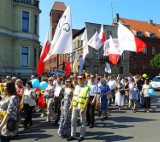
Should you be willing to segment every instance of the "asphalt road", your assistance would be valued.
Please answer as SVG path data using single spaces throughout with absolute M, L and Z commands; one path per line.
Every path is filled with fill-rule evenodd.
M 84 142 L 159 142 L 160 140 L 160 92 L 156 92 L 156 96 L 152 98 L 152 103 L 151 112 L 149 113 L 144 112 L 144 109 L 140 108 L 139 107 L 138 112 L 134 113 L 130 110 L 128 109 L 118 110 L 116 107 L 112 106 L 109 110 L 109 116 L 108 120 L 102 121 L 100 121 L 98 116 L 96 116 L 96 125 L 95 127 L 91 129 L 87 127 L 86 136 Z M 21 127 L 19 130 L 19 134 L 17 138 L 14 142 L 31 142 L 35 141 L 42 142 L 66 142 L 66 139 L 62 139 L 57 135 L 57 131 L 58 127 L 54 127 L 53 122 L 45 122 L 45 116 L 44 118 L 40 118 L 40 114 L 35 112 L 34 117 L 34 124 L 30 129 L 24 130 Z M 79 125 L 77 128 L 77 139 L 79 135 Z

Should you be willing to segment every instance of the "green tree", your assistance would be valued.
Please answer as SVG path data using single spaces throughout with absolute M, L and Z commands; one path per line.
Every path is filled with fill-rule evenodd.
M 160 67 L 160 54 L 156 54 L 158 55 L 155 55 L 153 59 L 150 61 L 150 65 L 153 67 Z

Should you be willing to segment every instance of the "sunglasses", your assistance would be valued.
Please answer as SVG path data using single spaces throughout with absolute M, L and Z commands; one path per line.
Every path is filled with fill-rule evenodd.
M 77 79 L 82 80 L 84 78 L 79 78 Z

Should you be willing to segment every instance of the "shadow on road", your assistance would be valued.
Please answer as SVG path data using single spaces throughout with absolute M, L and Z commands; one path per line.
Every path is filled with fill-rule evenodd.
M 116 135 L 112 135 L 115 133 L 107 132 L 102 132 L 98 131 L 100 132 L 88 132 L 86 133 L 89 138 L 86 138 L 86 141 L 89 140 L 87 141 L 91 140 L 89 141 L 94 140 L 102 140 L 102 142 L 108 142 L 121 141 L 126 140 L 134 138 L 130 136 L 125 137 L 125 136 Z

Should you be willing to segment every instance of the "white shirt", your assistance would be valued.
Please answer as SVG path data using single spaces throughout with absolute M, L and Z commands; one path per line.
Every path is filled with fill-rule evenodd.
M 24 91 L 24 104 L 29 104 L 29 106 L 35 106 L 36 104 L 36 102 L 33 98 L 32 100 L 31 94 L 35 97 L 36 97 L 36 93 L 35 93 L 34 89 L 30 88 L 32 89 L 28 90 L 27 87 Z
M 107 83 L 110 89 L 110 90 L 114 90 L 116 88 L 117 84 L 115 80 L 109 80 L 109 82 Z
M 91 96 L 95 96 L 98 92 L 98 84 L 95 82 L 92 83 L 91 81 L 90 83 L 88 83 L 89 88 L 90 86 L 90 90 L 89 95 Z
M 151 85 L 147 84 L 149 85 L 145 84 L 144 84 L 142 88 L 142 91 L 144 95 L 144 97 L 150 97 L 149 92 L 150 87 L 151 89 Z

